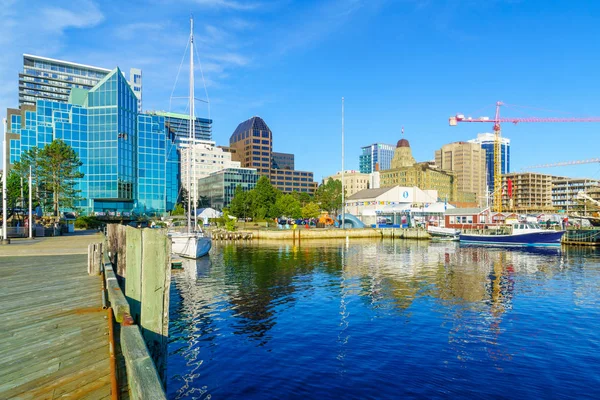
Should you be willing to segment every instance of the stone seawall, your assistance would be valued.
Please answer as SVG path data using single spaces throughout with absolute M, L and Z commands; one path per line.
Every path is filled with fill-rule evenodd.
M 413 228 L 405 229 L 375 229 L 371 228 L 357 229 L 348 229 L 344 230 L 338 229 L 309 229 L 299 228 L 295 230 L 258 230 L 239 232 L 242 233 L 252 233 L 252 239 L 259 240 L 288 240 L 297 241 L 316 239 L 333 239 L 358 238 L 400 238 L 407 239 L 428 240 L 432 238 L 425 230 Z

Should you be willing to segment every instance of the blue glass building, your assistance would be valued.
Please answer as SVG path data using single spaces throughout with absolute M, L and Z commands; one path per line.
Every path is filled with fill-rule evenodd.
M 391 168 L 391 162 L 396 148 L 394 145 L 375 143 L 361 148 L 362 152 L 359 158 L 359 169 L 361 173 L 371 173 L 375 171 L 377 165 L 380 170 L 386 170 Z
M 157 111 L 151 111 L 150 114 L 164 117 L 166 124 L 170 131 L 171 137 L 179 147 L 183 139 L 189 139 L 190 119 L 189 115 L 169 112 Z M 200 140 L 205 140 L 209 141 L 212 140 L 212 120 L 204 118 L 196 117 L 194 125 L 195 131 L 195 139 Z
M 133 212 L 151 214 L 163 213 L 172 209 L 176 201 L 178 189 L 179 154 L 168 137 L 164 117 L 152 115 L 138 114 L 138 99 L 120 70 L 116 68 L 88 91 L 80 88 L 72 88 L 68 103 L 37 99 L 35 106 L 22 106 L 20 110 L 9 109 L 10 164 L 19 161 L 21 153 L 35 146 L 42 147 L 57 139 L 62 139 L 75 150 L 83 164 L 81 170 L 86 176 L 76 185 L 83 200 L 77 206 L 84 214 L 111 215 Z M 167 183 L 167 178 L 175 178 L 174 182 Z
M 482 149 L 486 150 L 486 158 L 487 180 L 488 192 L 494 192 L 494 151 L 495 135 L 492 133 L 483 133 L 478 135 L 477 139 L 472 139 L 467 142 L 476 143 L 480 145 Z M 501 139 L 501 174 L 505 174 L 510 173 L 510 139 L 503 137 Z

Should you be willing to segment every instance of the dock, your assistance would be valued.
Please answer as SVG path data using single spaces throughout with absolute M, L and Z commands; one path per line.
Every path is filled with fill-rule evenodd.
M 100 276 L 90 276 L 87 272 L 87 247 L 89 243 L 101 241 L 101 236 L 97 234 L 75 236 L 13 240 L 12 244 L 0 247 L 0 374 L 0 399 L 53 399 L 61 397 L 88 399 L 102 399 L 111 397 L 111 370 L 109 340 L 109 310 L 102 309 L 102 280 Z

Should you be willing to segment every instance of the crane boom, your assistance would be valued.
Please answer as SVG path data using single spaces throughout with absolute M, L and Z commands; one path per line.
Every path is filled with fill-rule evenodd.
M 545 168 L 577 165 L 595 163 L 600 163 L 600 158 L 591 158 L 593 159 L 581 160 L 577 160 L 560 162 L 545 164 L 534 165 L 527 167 L 521 169 L 525 171 L 532 169 L 541 169 Z
M 535 123 L 582 122 L 600 122 L 600 117 L 572 118 L 543 118 L 537 117 L 515 118 L 510 118 L 500 117 L 500 107 L 504 104 L 499 101 L 496 105 L 495 117 L 492 119 L 488 117 L 477 117 L 479 118 L 466 117 L 461 113 L 449 118 L 449 126 L 455 126 L 459 123 L 494 123 L 493 127 L 495 136 L 494 141 L 494 201 L 493 205 L 496 212 L 502 212 L 502 193 L 501 186 L 502 182 L 501 173 L 501 123 L 511 123 L 515 124 L 522 123 Z

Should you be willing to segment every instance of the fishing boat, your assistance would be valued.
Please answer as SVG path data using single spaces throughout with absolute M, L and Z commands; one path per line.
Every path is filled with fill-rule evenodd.
M 438 226 L 429 225 L 427 228 L 428 233 L 431 235 L 433 240 L 444 241 L 458 241 L 459 239 L 460 230 L 451 228 L 437 227 Z
M 554 230 L 543 229 L 536 223 L 516 223 L 497 229 L 491 229 L 483 231 L 483 233 L 460 233 L 459 238 L 460 242 L 463 243 L 489 245 L 514 246 L 560 246 L 562 237 L 566 232 L 562 230 L 558 231 Z
M 172 241 L 172 253 L 181 257 L 194 259 L 202 257 L 208 254 L 211 248 L 212 244 L 211 238 L 205 234 L 198 225 L 197 218 L 197 188 L 194 184 L 193 196 L 195 201 L 192 208 L 192 196 L 188 195 L 187 220 L 187 225 L 185 230 L 179 229 L 175 226 L 172 226 L 168 233 Z M 190 56 L 189 105 L 190 114 L 189 135 L 190 141 L 187 148 L 189 169 L 187 172 L 187 185 L 188 191 L 192 188 L 191 181 L 191 176 L 195 166 L 195 157 L 192 157 L 193 148 L 192 147 L 195 136 L 195 108 L 194 103 L 195 99 L 194 94 L 194 52 L 193 29 L 193 19 L 190 19 L 190 36 L 189 40 Z M 192 222 L 192 211 L 193 213 L 193 225 Z

